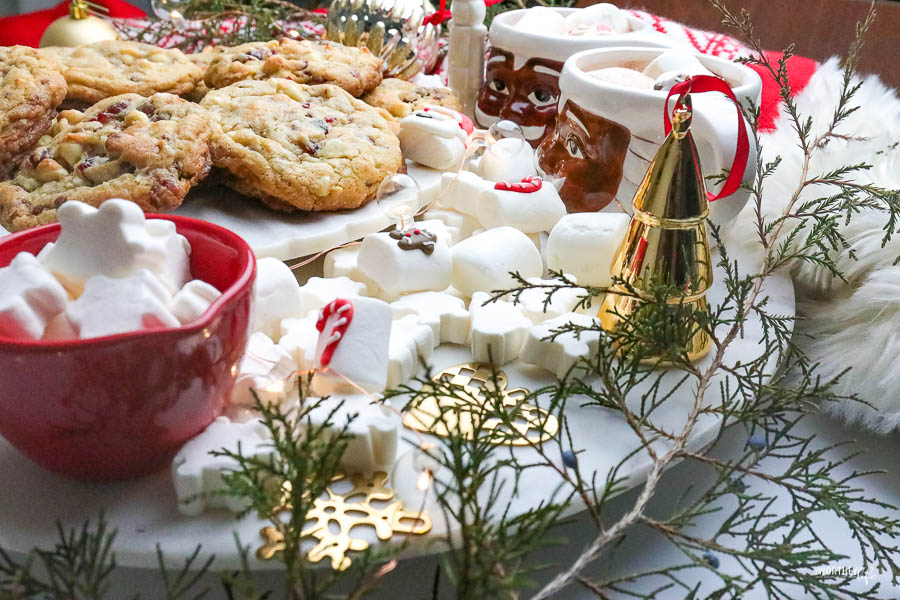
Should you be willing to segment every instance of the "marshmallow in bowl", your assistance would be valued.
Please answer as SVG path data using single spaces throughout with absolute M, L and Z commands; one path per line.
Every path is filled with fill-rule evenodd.
M 98 337 L 145 329 L 176 327 L 182 325 L 171 311 L 171 296 L 156 276 L 144 268 L 127 277 L 108 277 L 104 275 L 96 275 L 87 280 L 81 295 L 66 306 L 64 312 L 74 332 L 82 339 Z
M 172 305 L 172 312 L 183 326 L 199 318 L 221 294 L 215 287 L 201 280 L 192 280 L 183 286 L 173 298 Z
M 370 234 L 364 238 L 358 257 L 359 269 L 368 277 L 375 281 L 384 292 L 386 297 L 395 297 L 405 293 L 425 291 L 439 291 L 445 289 L 450 285 L 452 268 L 449 248 L 447 242 L 428 230 L 420 227 L 418 222 L 406 229 Z
M 41 259 L 45 268 L 52 272 L 73 296 L 79 297 L 87 280 L 95 274 L 115 278 L 128 276 L 143 268 L 157 276 L 171 295 L 177 292 L 190 278 L 189 256 L 190 247 L 186 239 L 176 233 L 174 224 L 168 221 L 146 220 L 143 212 L 138 205 L 126 200 L 112 199 L 106 201 L 98 208 L 76 201 L 67 202 L 59 208 L 58 219 L 61 225 L 60 234 L 53 247 L 43 253 Z
M 699 60 L 695 54 L 684 50 L 669 50 L 662 53 L 645 67 L 642 74 L 654 81 L 653 90 L 670 90 L 678 82 L 684 80 L 687 76 L 704 75 L 714 75 Z
M 610 268 L 613 257 L 625 235 L 630 219 L 626 213 L 616 213 L 596 212 L 594 213 L 575 213 L 567 215 L 558 221 L 550 233 L 546 247 L 547 266 L 551 270 L 573 274 L 581 285 L 608 287 L 612 283 Z
M 291 269 L 280 260 L 273 258 L 262 258 L 257 260 L 257 272 L 253 290 L 253 310 L 251 320 L 251 331 L 264 333 L 277 342 L 280 332 L 279 326 L 282 319 L 293 316 L 305 314 L 305 308 L 299 285 Z
M 566 20 L 559 12 L 549 7 L 536 6 L 525 10 L 523 16 L 517 21 L 515 26 L 518 31 L 551 35 L 563 35 L 567 32 Z
M 571 331 L 556 335 L 554 332 L 567 325 L 572 324 L 586 328 L 597 327 L 597 321 L 593 316 L 575 313 L 567 313 L 541 323 L 530 330 L 521 351 L 520 358 L 526 364 L 542 367 L 553 373 L 559 378 L 563 378 L 582 357 L 590 357 L 598 351 L 601 335 L 597 330 L 575 332 Z
M 322 396 L 343 392 L 354 393 L 362 390 L 372 393 L 382 392 L 386 388 L 389 354 L 389 342 L 392 324 L 392 311 L 388 304 L 378 299 L 363 297 L 338 298 L 322 308 L 316 325 L 319 333 L 316 349 L 316 373 L 312 382 L 313 391 Z
M 440 107 L 429 106 L 424 109 L 417 110 L 400 121 L 398 137 L 404 157 L 422 165 L 440 170 L 456 169 L 461 165 L 466 153 L 467 134 L 460 125 L 460 121 L 453 115 L 454 111 Z
M 649 77 L 638 71 L 633 69 L 622 67 L 609 67 L 600 69 L 588 71 L 587 75 L 595 79 L 618 86 L 652 90 L 654 86 L 654 79 Z
M 62 312 L 68 300 L 67 293 L 60 283 L 49 273 L 45 270 L 35 256 L 26 252 L 20 252 L 7 267 L 0 268 L 0 336 L 5 337 L 25 339 L 40 339 L 44 334 L 49 322 Z
M 489 145 L 478 164 L 478 171 L 481 177 L 491 182 L 510 181 L 518 181 L 526 177 L 537 175 L 534 163 L 534 151 L 530 144 L 520 138 L 502 138 Z
M 513 182 L 499 182 L 479 195 L 477 203 L 477 217 L 485 228 L 494 228 L 506 225 L 517 229 L 525 233 L 534 233 L 551 230 L 558 221 L 565 216 L 567 212 L 557 190 L 552 184 L 544 182 L 537 175 Z
M 509 272 L 517 272 L 524 278 L 541 276 L 543 269 L 542 259 L 538 250 L 528 236 L 515 228 L 505 226 L 488 230 L 462 241 L 450 250 L 453 264 L 452 285 L 467 297 L 472 297 L 475 292 L 514 288 L 517 283 Z
M 625 12 L 610 3 L 599 3 L 580 9 L 572 11 L 564 20 L 565 31 L 568 35 L 587 36 L 622 34 L 631 31 Z

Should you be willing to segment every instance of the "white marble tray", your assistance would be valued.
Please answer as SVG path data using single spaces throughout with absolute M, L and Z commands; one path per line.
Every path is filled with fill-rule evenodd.
M 132 482 L 97 485 L 64 480 L 36 467 L 0 438 L 0 502 L 0 546 L 17 553 L 56 542 L 55 521 L 60 520 L 66 526 L 76 526 L 104 511 L 108 520 L 119 530 L 115 548 L 120 566 L 153 567 L 158 543 L 173 565 L 180 563 L 201 543 L 205 554 L 216 554 L 216 568 L 237 568 L 239 559 L 233 536 L 236 531 L 243 543 L 255 550 L 261 543 L 258 530 L 265 524 L 253 515 L 237 523 L 228 512 L 218 511 L 191 518 L 179 515 L 168 471 Z M 575 448 L 585 450 L 578 458 L 583 473 L 598 472 L 601 481 L 607 472 L 638 445 L 637 439 L 619 414 L 605 409 L 579 407 L 577 402 L 571 402 L 567 408 Z M 393 486 L 409 508 L 426 507 L 435 523 L 429 535 L 409 538 L 411 545 L 407 552 L 413 554 L 439 552 L 444 547 L 434 541 L 455 529 L 445 521 L 436 505 L 415 488 L 417 474 L 411 466 L 412 443 L 403 445 L 392 475 Z M 559 479 L 542 467 L 523 472 L 520 495 L 513 500 L 513 514 L 548 498 Z M 770 297 L 768 308 L 773 313 L 788 316 L 795 314 L 793 284 L 787 276 L 778 276 L 767 281 L 765 291 Z M 653 423 L 673 429 L 681 426 L 693 400 L 688 387 L 668 399 L 658 412 Z M 746 327 L 744 337 L 736 340 L 727 353 L 726 362 L 757 357 L 762 347 L 760 322 L 752 317 Z M 548 372 L 516 362 L 505 366 L 511 387 L 535 388 L 552 382 Z M 651 465 L 647 453 L 639 452 L 629 459 L 618 475 L 626 477 L 628 487 L 642 483 Z M 470 360 L 468 349 L 445 344 L 436 351 L 431 363 L 438 370 Z M 694 450 L 710 443 L 717 432 L 718 420 L 708 416 L 700 420 L 689 443 Z M 708 293 L 713 306 L 725 295 L 724 286 L 719 278 Z M 711 403 L 720 402 L 718 381 L 712 383 L 707 397 Z M 254 561 L 253 568 L 273 568 L 279 563 Z M 535 451 L 523 447 L 517 450 L 526 461 Z M 415 437 L 408 431 L 403 436 L 411 442 Z M 584 508 L 575 503 L 570 512 Z M 774 372 L 776 365 L 772 363 L 767 371 Z

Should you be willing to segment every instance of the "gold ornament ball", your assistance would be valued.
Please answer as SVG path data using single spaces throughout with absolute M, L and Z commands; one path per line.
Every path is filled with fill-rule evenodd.
M 116 29 L 106 21 L 90 14 L 85 18 L 78 18 L 68 15 L 55 20 L 47 29 L 40 40 L 40 47 L 55 46 L 74 47 L 100 41 L 120 39 Z

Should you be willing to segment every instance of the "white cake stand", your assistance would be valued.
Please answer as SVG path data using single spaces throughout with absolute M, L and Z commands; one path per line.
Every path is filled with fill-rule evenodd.
M 154 568 L 158 543 L 173 566 L 178 565 L 201 543 L 204 554 L 215 554 L 217 568 L 237 568 L 240 562 L 233 534 L 254 551 L 263 543 L 258 531 L 265 524 L 253 515 L 237 522 L 229 512 L 215 511 L 191 518 L 180 515 L 168 471 L 135 481 L 112 484 L 87 484 L 62 479 L 37 467 L 0 438 L 0 508 L 0 547 L 17 553 L 55 544 L 57 520 L 67 527 L 77 526 L 102 512 L 118 531 L 115 546 L 119 566 Z M 579 406 L 579 402 L 570 402 L 567 409 L 575 449 L 583 450 L 578 459 L 583 474 L 596 471 L 601 482 L 612 468 L 640 444 L 619 413 L 604 409 Z M 455 527 L 445 521 L 433 499 L 415 489 L 417 474 L 412 467 L 412 443 L 403 445 L 389 484 L 410 509 L 426 508 L 433 520 L 431 533 L 421 536 L 395 536 L 391 544 L 409 540 L 408 554 L 424 554 L 444 550 L 438 540 L 455 533 Z M 512 500 L 514 514 L 549 498 L 560 479 L 545 467 L 524 471 L 518 496 Z M 655 414 L 654 424 L 675 431 L 682 426 L 693 400 L 689 386 L 673 394 Z M 762 350 L 762 330 L 759 320 L 751 317 L 742 336 L 729 347 L 725 361 L 729 363 L 756 358 Z M 775 314 L 790 316 L 795 314 L 793 285 L 789 277 L 781 275 L 768 280 L 763 292 L 769 296 L 768 309 Z M 504 366 L 511 387 L 535 389 L 552 381 L 548 372 L 516 362 Z M 652 463 L 645 452 L 637 452 L 618 472 L 632 488 L 644 480 Z M 471 360 L 468 348 L 446 345 L 436 351 L 432 361 L 436 371 Z M 719 421 L 709 415 L 699 421 L 690 439 L 690 447 L 696 451 L 710 443 L 717 433 Z M 720 277 L 709 291 L 710 304 L 716 305 L 726 295 Z M 710 403 L 719 403 L 719 381 L 712 382 L 707 397 Z M 253 559 L 253 569 L 276 568 L 278 561 L 264 562 Z M 525 462 L 536 453 L 528 448 L 515 449 Z M 573 513 L 585 508 L 577 503 L 570 508 Z M 773 373 L 777 366 L 773 360 L 766 371 Z M 415 438 L 408 430 L 403 436 L 411 441 Z M 675 379 L 674 373 L 666 380 L 671 384 Z M 640 402 L 638 393 L 632 401 Z
M 257 200 L 243 196 L 224 187 L 196 189 L 174 213 L 211 222 L 234 232 L 246 240 L 258 258 L 271 257 L 286 261 L 319 253 L 386 228 L 393 223 L 372 200 L 359 209 L 328 212 L 300 212 L 288 213 L 270 209 Z M 440 186 L 441 172 L 408 162 L 406 171 L 420 186 L 420 203 L 423 207 L 435 198 Z

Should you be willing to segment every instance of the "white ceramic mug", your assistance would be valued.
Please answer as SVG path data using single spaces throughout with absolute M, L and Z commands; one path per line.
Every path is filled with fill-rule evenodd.
M 566 59 L 580 51 L 596 48 L 626 46 L 672 47 L 674 43 L 670 38 L 656 31 L 647 23 L 625 12 L 630 31 L 624 33 L 593 36 L 571 36 L 525 31 L 516 27 L 518 23 L 532 8 L 504 12 L 493 19 L 489 32 L 491 49 L 486 61 L 485 78 L 478 95 L 474 114 L 476 124 L 484 129 L 501 119 L 513 120 L 522 127 L 527 140 L 535 147 L 553 128 L 559 94 L 558 79 Z M 564 17 L 582 9 L 553 7 L 553 11 Z
M 657 48 L 626 47 L 591 50 L 577 53 L 566 60 L 560 79 L 560 96 L 554 133 L 547 137 L 538 149 L 537 158 L 541 173 L 555 180 L 570 212 L 617 209 L 614 198 L 630 212 L 634 194 L 665 136 L 663 124 L 664 107 L 668 91 L 630 87 L 598 79 L 588 74 L 596 70 L 612 67 L 625 67 L 641 71 L 666 50 Z M 721 93 L 692 93 L 694 114 L 692 129 L 704 176 L 720 174 L 731 168 L 735 153 L 738 123 L 735 105 Z M 759 106 L 762 86 L 758 73 L 748 67 L 719 57 L 696 54 L 703 66 L 729 83 L 736 97 L 746 108 L 752 102 Z M 733 221 L 750 196 L 745 190 L 740 190 L 714 202 L 710 206 L 710 219 L 721 227 Z M 756 171 L 756 146 L 750 134 L 750 155 L 742 181 L 751 181 Z M 722 183 L 706 180 L 708 190 L 714 193 L 721 189 Z M 674 97 L 669 104 L 669 110 L 674 106 Z

